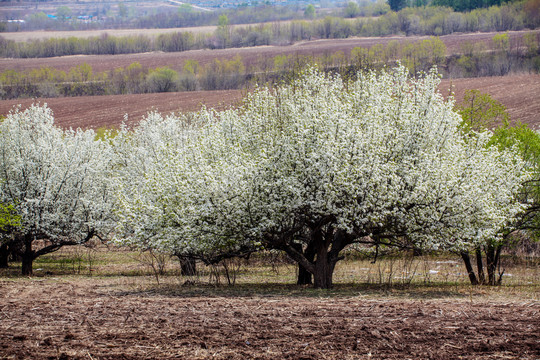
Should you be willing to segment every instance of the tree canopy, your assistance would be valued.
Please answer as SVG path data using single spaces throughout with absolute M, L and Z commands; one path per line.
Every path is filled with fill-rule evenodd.
M 137 147 L 137 151 L 125 151 L 126 161 L 138 162 L 138 176 L 128 174 L 132 166 L 125 167 L 127 181 L 119 181 L 118 196 L 120 207 L 119 230 L 128 237 L 121 243 L 203 254 L 237 254 L 263 248 L 283 250 L 314 278 L 315 287 L 331 288 L 334 267 L 341 258 L 341 251 L 351 244 L 365 242 L 378 246 L 397 244 L 428 249 L 463 249 L 499 235 L 502 228 L 509 225 L 523 208 L 516 195 L 529 175 L 517 151 L 487 146 L 491 133 L 478 132 L 473 142 L 460 128 L 461 118 L 453 109 L 453 102 L 444 100 L 437 90 L 439 78 L 435 70 L 417 79 L 410 78 L 404 66 L 379 73 L 358 74 L 358 80 L 345 82 L 338 76 L 328 76 L 310 68 L 291 84 L 269 89 L 259 89 L 247 97 L 242 107 L 221 112 L 203 110 L 191 117 L 176 118 L 151 115 L 135 132 L 135 136 L 120 134 L 117 141 Z M 151 158 L 149 166 L 136 159 Z
M 111 148 L 105 142 L 95 139 L 95 133 L 91 131 L 74 130 L 64 131 L 54 125 L 52 113 L 46 106 L 33 105 L 24 111 L 17 109 L 8 115 L 0 125 L 0 204 L 9 204 L 12 211 L 17 217 L 18 224 L 4 232 L 4 237 L 21 249 L 23 274 L 32 274 L 32 261 L 38 256 L 54 251 L 67 244 L 77 244 L 85 242 L 94 236 L 107 233 L 112 226 L 111 194 L 107 179 L 111 176 L 112 162 Z M 37 249 L 32 247 L 36 240 L 48 240 L 48 245 Z

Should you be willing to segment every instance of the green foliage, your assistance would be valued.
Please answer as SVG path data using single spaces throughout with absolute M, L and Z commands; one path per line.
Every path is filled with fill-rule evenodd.
M 518 123 L 512 126 L 507 123 L 495 130 L 491 141 L 491 145 L 497 146 L 501 149 L 517 148 L 533 173 L 532 179 L 523 185 L 522 200 L 528 207 L 519 220 L 516 226 L 519 229 L 525 230 L 531 237 L 538 241 L 540 238 L 540 134 L 530 128 L 525 124 Z
M 492 43 L 499 51 L 489 51 L 484 42 L 463 42 L 459 54 L 447 54 L 446 46 L 437 36 L 414 42 L 391 40 L 385 45 L 377 44 L 369 48 L 354 48 L 349 52 L 330 53 L 317 56 L 279 55 L 272 58 L 261 58 L 246 65 L 240 57 L 230 60 L 218 59 L 214 62 L 204 64 L 188 59 L 176 69 L 143 69 L 140 63 L 134 63 L 127 67 L 103 72 L 94 72 L 91 66 L 84 63 L 66 71 L 45 67 L 19 72 L 10 69 L 0 74 L 0 98 L 7 99 L 30 97 L 46 97 L 137 93 L 171 91 L 191 91 L 203 88 L 208 90 L 240 88 L 251 82 L 263 83 L 291 79 L 307 64 L 316 64 L 325 71 L 338 72 L 347 78 L 354 77 L 355 72 L 370 69 L 381 69 L 400 60 L 415 77 L 419 71 L 426 71 L 435 65 L 450 77 L 467 77 L 500 75 L 513 71 L 540 71 L 540 57 L 533 54 L 537 51 L 539 37 L 533 32 L 510 38 L 507 34 L 497 34 Z M 293 41 L 312 36 L 338 36 L 341 31 L 344 37 L 353 30 L 351 22 L 328 17 L 323 20 L 323 25 L 312 34 L 309 29 L 316 22 L 298 21 L 287 24 Z M 171 51 L 180 51 L 196 47 L 196 41 L 191 34 L 184 32 L 158 35 L 152 46 Z M 136 38 L 124 38 L 120 41 L 109 36 L 99 37 L 102 46 L 112 45 L 114 51 L 121 51 L 127 43 L 141 41 Z M 256 45 L 261 38 L 250 38 L 255 33 L 252 28 L 246 27 L 243 33 Z M 265 25 L 255 30 L 271 33 L 273 26 Z M 75 38 L 65 39 L 76 48 Z M 395 13 L 390 13 L 395 19 L 398 24 L 399 16 Z M 233 37 L 230 44 L 243 40 Z
M 507 149 L 517 146 L 523 157 L 536 172 L 540 171 L 540 134 L 537 132 L 529 128 L 527 124 L 518 123 L 514 125 L 510 125 L 509 123 L 506 123 L 495 129 L 490 144 L 498 146 L 502 149 Z
M 315 12 L 316 12 L 315 8 L 313 4 L 309 4 L 304 11 L 304 17 L 308 19 L 313 19 L 315 16 Z
M 180 14 L 183 13 L 190 13 L 194 11 L 192 5 L 185 3 L 184 3 L 178 7 L 178 11 Z
M 507 33 L 502 33 L 504 34 L 497 34 L 492 38 L 493 46 L 496 51 L 504 52 L 508 52 L 510 46 L 510 42 L 509 37 Z
M 118 129 L 114 128 L 104 127 L 99 127 L 99 128 L 95 130 L 95 140 L 98 141 L 98 140 L 105 141 L 109 141 L 115 138 L 118 134 Z
M 229 24 L 229 18 L 225 15 L 221 15 L 218 20 L 218 26 L 215 32 L 215 34 L 217 41 L 216 47 L 221 48 L 225 48 L 229 46 L 231 38 L 231 28 Z
M 200 81 L 202 88 L 206 90 L 217 90 L 238 88 L 243 82 L 245 74 L 245 67 L 240 57 L 236 56 L 233 60 L 220 60 L 216 59 L 202 69 Z
M 358 5 L 356 2 L 352 1 L 350 1 L 347 5 L 345 9 L 345 16 L 349 18 L 353 18 L 359 15 L 360 10 Z
M 252 22 L 259 14 L 263 19 L 267 16 L 251 8 L 233 12 L 217 12 L 203 15 L 198 12 L 182 12 L 169 18 L 160 17 L 158 27 L 171 27 L 195 25 L 175 17 L 180 16 L 188 18 L 209 17 L 207 25 L 218 24 L 217 30 L 212 33 L 202 33 L 195 36 L 191 33 L 162 34 L 156 37 L 140 36 L 103 36 L 87 38 L 55 38 L 22 42 L 8 41 L 0 38 L 0 57 L 46 57 L 85 54 L 108 54 L 133 53 L 155 51 L 182 51 L 194 49 L 253 46 L 286 43 L 319 38 L 345 38 L 353 36 L 384 36 L 394 34 L 432 35 L 437 36 L 459 32 L 498 31 L 521 30 L 526 27 L 533 28 L 540 26 L 540 16 L 535 15 L 540 9 L 536 9 L 535 5 L 539 0 L 530 0 L 524 4 L 514 3 L 478 9 L 465 13 L 456 12 L 448 7 L 405 7 L 397 12 L 389 11 L 389 5 L 380 1 L 376 3 L 363 4 L 361 8 L 353 0 L 345 9 L 341 8 L 323 18 L 310 21 L 291 21 L 280 23 L 275 20 L 284 19 L 281 15 L 273 19 L 271 24 L 262 24 L 244 27 L 231 27 L 232 24 Z M 41 29 L 50 27 L 50 21 L 44 13 L 39 13 L 32 16 L 28 21 Z M 308 6 L 304 12 L 297 12 L 296 19 L 314 16 L 315 7 Z M 497 47 L 507 49 L 508 42 L 502 34 L 494 39 Z M 155 23 L 140 22 L 132 27 L 156 27 Z M 366 17 L 346 21 L 343 16 L 356 17 L 361 14 Z M 121 25 L 129 24 L 128 18 L 118 17 Z M 54 23 L 74 26 L 75 22 L 57 21 Z M 531 37 L 532 50 L 535 42 Z M 263 10 L 275 12 L 268 7 Z M 412 5 L 421 3 L 417 1 Z
M 20 222 L 21 218 L 16 212 L 14 206 L 2 204 L 0 202 L 0 231 L 8 231 L 8 229 L 13 228 L 20 226 Z
M 224 15 L 220 15 L 218 21 L 218 26 L 220 27 L 224 27 L 229 25 L 229 20 L 227 16 L 228 15 L 222 14 Z
M 189 59 L 184 64 L 183 70 L 181 75 L 179 79 L 179 90 L 184 91 L 192 91 L 197 90 L 198 84 L 197 77 L 199 70 L 199 64 L 197 61 Z
M 455 10 L 460 12 L 467 11 L 479 8 L 484 8 L 492 6 L 500 6 L 503 2 L 500 0 L 433 0 L 432 4 L 436 6 L 444 6 L 449 7 Z M 515 1 L 516 0 L 509 0 L 508 3 Z
M 61 21 L 65 21 L 69 18 L 70 18 L 72 14 L 72 9 L 67 6 L 61 6 L 57 8 L 56 15 Z
M 415 74 L 419 71 L 426 71 L 434 65 L 440 65 L 444 63 L 446 52 L 446 47 L 442 41 L 438 38 L 431 38 L 416 42 L 407 44 L 402 49 L 402 63 L 408 68 L 411 73 Z
M 146 80 L 149 92 L 169 92 L 176 91 L 177 87 L 176 83 L 178 78 L 178 73 L 166 66 L 157 68 L 149 73 Z
M 178 32 L 174 33 L 166 34 L 161 34 L 157 37 L 155 45 L 156 48 L 162 50 L 160 51 L 173 52 L 186 51 L 192 49 L 194 42 L 194 38 L 192 32 Z
M 527 49 L 527 55 L 530 56 L 534 56 L 538 54 L 539 46 L 538 35 L 535 33 L 528 33 L 523 36 L 523 38 L 524 42 Z
M 493 128 L 497 125 L 502 124 L 506 126 L 509 122 L 509 116 L 504 105 L 494 99 L 488 94 L 473 89 L 465 92 L 463 103 L 456 108 L 462 117 L 463 121 L 461 125 L 462 129 L 466 132 L 475 131 L 482 131 L 489 128 Z
M 388 5 L 390 6 L 391 10 L 396 12 L 399 11 L 407 6 L 407 0 L 388 0 Z

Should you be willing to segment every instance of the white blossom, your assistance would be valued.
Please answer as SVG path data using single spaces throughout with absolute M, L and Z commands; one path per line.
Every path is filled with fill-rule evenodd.
M 113 228 L 114 223 L 111 217 L 112 196 L 109 180 L 112 174 L 110 145 L 104 141 L 96 141 L 94 131 L 70 130 L 64 131 L 55 126 L 51 110 L 45 106 L 34 105 L 23 111 L 18 108 L 11 112 L 0 124 L 0 202 L 13 205 L 15 212 L 20 218 L 20 226 L 12 237 L 50 240 L 54 248 L 63 244 L 76 244 L 87 240 L 92 234 L 104 236 Z
M 228 251 L 246 246 L 273 245 L 264 240 L 266 235 L 295 231 L 298 236 L 312 220 L 331 218 L 331 225 L 349 234 L 405 237 L 418 246 L 431 249 L 458 249 L 495 237 L 523 208 L 515 197 L 521 185 L 529 176 L 516 152 L 488 147 L 489 132 L 465 136 L 459 129 L 461 118 L 453 109 L 453 99 L 445 101 L 436 89 L 440 80 L 435 70 L 416 80 L 410 78 L 404 66 L 387 72 L 360 74 L 358 80 L 346 84 L 337 76 L 326 76 L 311 68 L 291 85 L 259 89 L 248 95 L 240 108 L 219 112 L 204 109 L 190 116 L 168 117 L 152 114 L 132 132 L 124 131 L 117 141 L 123 144 L 124 164 L 118 181 L 119 225 L 122 235 L 130 235 L 122 243 L 187 253 Z

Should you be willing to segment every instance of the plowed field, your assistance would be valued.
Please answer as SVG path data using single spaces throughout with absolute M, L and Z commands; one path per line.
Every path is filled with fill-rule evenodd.
M 39 99 L 41 103 L 47 103 L 54 113 L 57 124 L 64 127 L 75 127 L 92 128 L 117 126 L 124 120 L 124 114 L 128 114 L 128 119 L 130 123 L 138 122 L 148 111 L 155 110 L 165 113 L 180 111 L 195 111 L 203 104 L 212 108 L 221 108 L 239 103 L 244 93 L 238 89 L 228 91 L 207 91 L 172 93 L 80 97 Z M 513 76 L 444 80 L 441 85 L 441 92 L 446 95 L 451 84 L 457 99 L 460 102 L 466 89 L 476 89 L 490 94 L 506 106 L 513 120 L 520 120 L 536 128 L 540 127 L 540 75 L 530 75 L 525 74 Z M 6 114 L 17 104 L 22 104 L 24 108 L 36 100 L 30 99 L 0 100 L 0 114 Z
M 182 52 L 168 53 L 155 52 L 151 53 L 111 55 L 83 55 L 38 59 L 0 59 L 0 71 L 13 70 L 19 71 L 47 66 L 66 71 L 73 67 L 85 62 L 92 66 L 94 72 L 98 72 L 110 70 L 119 67 L 125 67 L 135 62 L 139 62 L 144 67 L 154 68 L 161 66 L 167 66 L 176 70 L 182 70 L 185 61 L 189 59 L 198 61 L 202 66 L 216 59 L 231 59 L 239 54 L 247 66 L 256 62 L 260 63 L 279 55 L 297 55 L 319 56 L 342 51 L 347 54 L 355 47 L 364 47 L 368 48 L 376 44 L 381 44 L 385 45 L 392 40 L 396 40 L 400 42 L 412 42 L 428 38 L 428 36 L 391 36 L 389 37 L 374 37 L 339 39 L 328 39 L 307 41 L 285 46 L 267 46 L 217 50 L 194 50 Z M 493 37 L 496 33 L 483 33 L 456 34 L 441 36 L 440 38 L 446 45 L 448 54 L 460 53 L 463 42 L 483 42 L 490 44 Z M 520 37 L 527 31 L 507 32 L 511 38 Z
M 469 89 L 477 89 L 484 93 L 488 93 L 495 99 L 505 105 L 512 121 L 520 121 L 528 124 L 537 130 L 540 126 L 540 75 L 536 74 L 521 74 L 511 76 L 455 79 L 451 80 L 446 79 L 441 82 L 440 90 L 444 95 L 448 94 L 448 90 L 451 86 L 455 92 L 456 102 L 462 102 L 465 91 Z
M 274 296 L 221 297 L 174 295 L 163 293 L 124 291 L 98 278 L 92 280 L 54 279 L 4 281 L 0 283 L 0 357 L 6 359 L 270 359 L 534 359 L 540 358 L 540 304 L 536 302 L 475 302 L 468 299 L 421 300 L 364 299 L 360 296 L 325 298 Z
M 212 108 L 220 109 L 231 104 L 235 104 L 242 99 L 242 92 L 238 90 L 231 90 L 227 91 L 205 91 L 170 93 L 138 94 L 130 95 L 91 96 L 41 99 L 37 100 L 29 99 L 8 100 L 0 101 L 0 114 L 6 114 L 17 104 L 21 104 L 24 109 L 34 102 L 46 103 L 53 111 L 57 125 L 67 128 L 75 128 L 80 127 L 84 128 L 117 127 L 124 121 L 124 117 L 127 113 L 129 125 L 139 121 L 144 115 L 153 110 L 166 114 L 172 112 L 185 111 L 196 111 L 203 105 Z

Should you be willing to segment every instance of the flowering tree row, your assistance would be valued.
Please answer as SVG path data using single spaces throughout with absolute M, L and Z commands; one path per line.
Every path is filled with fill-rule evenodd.
M 369 243 L 376 247 L 405 243 L 414 248 L 461 251 L 501 237 L 503 229 L 509 229 L 524 207 L 518 196 L 521 187 L 530 175 L 516 149 L 488 146 L 491 132 L 464 132 L 460 126 L 462 119 L 437 91 L 439 77 L 435 71 L 413 80 L 403 66 L 389 71 L 361 74 L 353 81 L 344 82 L 340 77 L 325 75 L 309 68 L 299 79 L 281 87 L 258 89 L 247 97 L 239 108 L 220 112 L 204 109 L 195 114 L 163 117 L 156 113 L 149 114 L 135 129 L 122 128 L 113 139 L 95 141 L 91 131 L 61 131 L 54 127 L 48 109 L 36 107 L 9 115 L 0 128 L 2 142 L 0 170 L 2 203 L 14 206 L 21 217 L 20 224 L 11 232 L 28 248 L 30 239 L 46 238 L 55 246 L 65 243 L 80 242 L 95 234 L 106 234 L 114 227 L 114 237 L 119 244 L 161 250 L 210 262 L 263 249 L 281 249 L 298 263 L 305 283 L 313 281 L 316 288 L 331 288 L 334 269 L 346 248 L 357 243 Z

